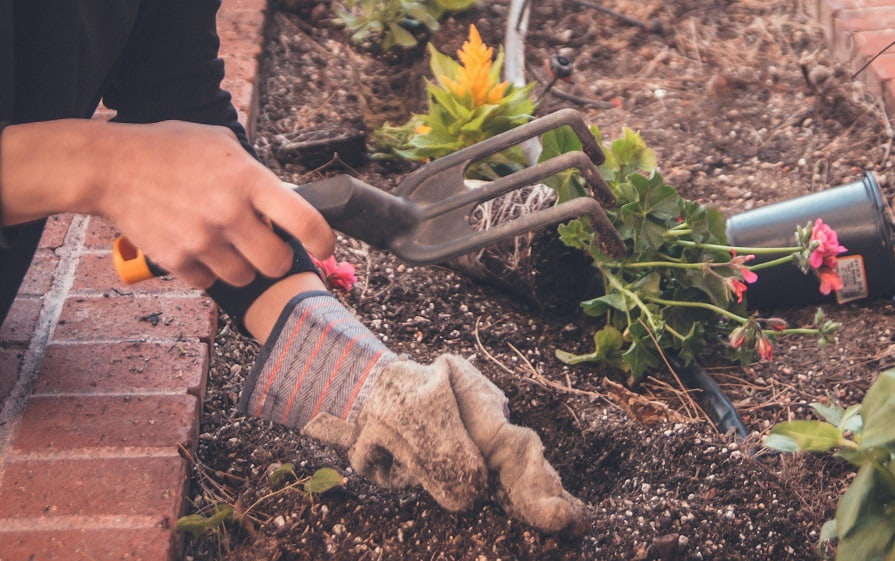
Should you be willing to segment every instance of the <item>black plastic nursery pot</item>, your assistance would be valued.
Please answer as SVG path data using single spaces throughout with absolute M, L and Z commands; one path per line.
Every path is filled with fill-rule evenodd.
M 749 211 L 729 217 L 727 223 L 727 237 L 730 245 L 744 247 L 785 247 L 794 245 L 796 228 L 820 218 L 837 232 L 840 242 L 848 251 L 838 256 L 838 273 L 844 284 L 843 289 L 826 296 L 819 293 L 819 280 L 809 272 L 806 276 L 796 265 L 784 265 L 758 271 L 758 280 L 749 286 L 747 294 L 749 308 L 760 310 L 823 303 L 843 303 L 870 297 L 890 296 L 895 292 L 895 254 L 893 250 L 893 225 L 891 213 L 884 201 L 875 176 L 867 171 L 862 180 Z M 757 256 L 750 265 L 770 260 L 775 256 Z

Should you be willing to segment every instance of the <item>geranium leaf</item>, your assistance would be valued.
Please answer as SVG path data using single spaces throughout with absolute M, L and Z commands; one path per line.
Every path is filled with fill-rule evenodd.
M 796 450 L 822 452 L 829 451 L 842 443 L 844 439 L 839 428 L 827 422 L 806 420 L 796 420 L 778 423 L 771 431 L 771 436 L 776 435 L 785 437 L 792 440 L 797 446 Z M 795 451 L 788 448 L 781 439 L 771 439 L 771 445 L 765 438 L 765 445 L 769 447 L 775 445 L 784 444 L 784 448 L 775 448 L 784 451 Z
M 580 305 L 585 313 L 592 316 L 597 317 L 604 314 L 610 308 L 616 309 L 622 311 L 630 310 L 634 307 L 634 303 L 629 301 L 623 295 L 616 292 L 614 292 L 582 302 Z
M 867 392 L 861 404 L 860 411 L 863 422 L 862 437 L 859 448 L 864 449 L 884 446 L 895 441 L 895 433 L 892 429 L 895 424 L 895 369 L 882 372 Z
M 859 469 L 857 474 L 839 501 L 836 512 L 837 529 L 840 540 L 840 547 L 844 540 L 852 537 L 862 529 L 867 527 L 867 521 L 872 519 L 876 515 L 882 514 L 886 504 L 890 502 L 892 495 L 881 482 L 881 476 L 875 467 L 870 464 L 865 464 Z M 894 531 L 895 526 L 891 526 Z
M 826 404 L 815 402 L 810 404 L 810 407 L 825 421 L 835 426 L 840 427 L 843 416 L 845 412 L 845 409 L 834 404 Z
M 836 551 L 847 552 L 847 559 L 862 560 L 888 560 L 893 558 L 893 543 L 895 543 L 895 525 L 892 524 L 892 520 L 887 516 L 876 514 L 870 516 L 866 516 L 861 519 L 859 524 L 854 527 L 848 535 L 841 537 Z M 837 554 L 837 559 L 841 558 Z
M 343 484 L 345 480 L 341 473 L 334 469 L 325 467 L 317 470 L 314 473 L 304 484 L 304 489 L 308 494 L 318 493 L 322 493 Z

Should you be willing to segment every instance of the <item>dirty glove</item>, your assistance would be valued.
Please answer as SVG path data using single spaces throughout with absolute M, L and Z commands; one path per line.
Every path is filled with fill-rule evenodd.
M 425 378 L 418 374 L 403 379 L 400 368 L 390 369 L 389 365 L 398 364 L 397 358 L 333 296 L 326 292 L 309 292 L 298 296 L 287 305 L 261 352 L 240 399 L 240 408 L 248 413 L 301 430 L 314 418 L 316 430 L 310 435 L 347 449 L 350 462 L 355 469 L 385 488 L 399 488 L 418 483 L 445 508 L 454 511 L 468 509 L 487 487 L 487 472 L 481 453 L 466 433 L 447 379 Z
M 448 510 L 463 510 L 472 506 L 487 490 L 489 469 L 497 474 L 499 499 L 510 514 L 545 531 L 579 533 L 583 529 L 584 505 L 565 491 L 555 471 L 544 458 L 541 442 L 534 431 L 510 424 L 505 414 L 507 399 L 499 389 L 462 358 L 445 355 L 429 366 L 398 359 L 328 293 L 314 293 L 292 302 L 274 330 L 240 400 L 245 411 L 301 429 L 303 433 L 346 449 L 352 467 L 383 487 L 396 488 L 418 483 Z
M 456 400 L 467 431 L 482 453 L 488 468 L 498 475 L 498 499 L 510 514 L 528 524 L 545 531 L 576 536 L 587 531 L 588 513 L 584 504 L 565 490 L 557 473 L 545 458 L 542 442 L 534 430 L 512 424 L 508 420 L 507 399 L 502 391 L 467 361 L 457 356 L 443 355 L 428 369 L 432 371 L 448 371 Z

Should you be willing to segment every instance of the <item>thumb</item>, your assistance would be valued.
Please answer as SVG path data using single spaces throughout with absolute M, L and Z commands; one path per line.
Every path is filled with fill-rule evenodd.
M 326 413 L 320 413 L 306 424 L 301 430 L 301 434 L 308 436 L 339 447 L 346 450 L 352 446 L 356 440 L 357 436 L 354 424 L 348 422 L 336 416 Z

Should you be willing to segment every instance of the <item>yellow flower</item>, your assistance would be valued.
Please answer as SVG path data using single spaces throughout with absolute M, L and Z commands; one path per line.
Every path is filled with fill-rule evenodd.
M 461 69 L 456 81 L 444 76 L 438 78 L 458 97 L 462 98 L 468 94 L 472 99 L 475 107 L 488 103 L 494 104 L 502 99 L 508 86 L 507 82 L 497 83 L 490 78 L 492 64 L 493 48 L 485 46 L 475 25 L 470 25 L 469 39 L 462 46 L 458 53 L 458 57 L 461 63 Z
M 432 130 L 430 126 L 422 124 L 418 126 L 417 126 L 414 132 L 419 135 L 424 135 L 428 134 Z

